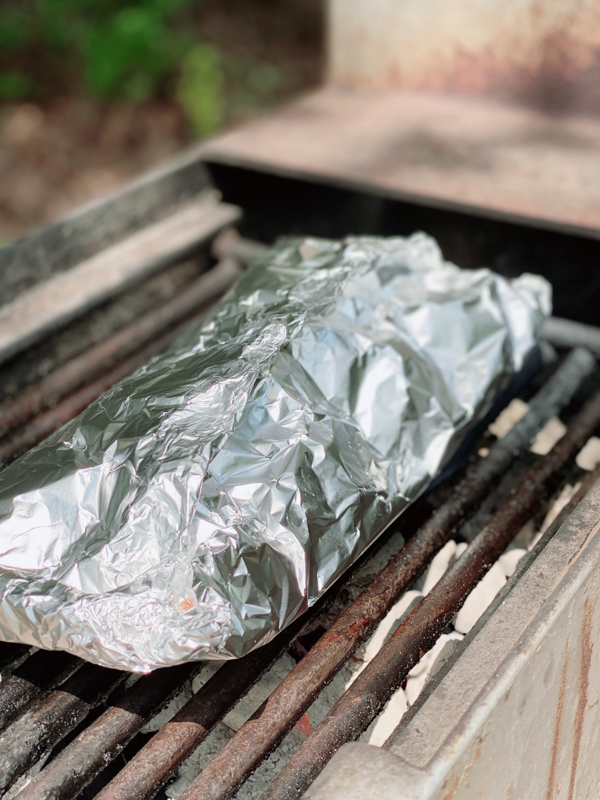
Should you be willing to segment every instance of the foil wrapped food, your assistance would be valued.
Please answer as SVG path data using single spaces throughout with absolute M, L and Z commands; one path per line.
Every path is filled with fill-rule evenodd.
M 267 641 L 314 603 L 375 538 L 431 484 L 535 348 L 537 330 L 550 308 L 550 288 L 542 278 L 526 274 L 510 282 L 486 269 L 464 271 L 444 261 L 435 242 L 421 233 L 406 239 L 286 240 L 253 265 L 224 300 L 171 348 L 109 391 L 72 422 L 0 473 L 0 638 L 73 653 L 106 666 L 142 672 L 194 659 L 239 657 Z

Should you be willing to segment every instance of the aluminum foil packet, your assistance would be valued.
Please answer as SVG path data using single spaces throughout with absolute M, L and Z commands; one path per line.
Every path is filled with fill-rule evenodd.
M 536 333 L 550 309 L 550 287 L 542 278 L 526 274 L 510 282 L 486 269 L 466 271 L 444 261 L 435 241 L 421 233 L 407 238 L 287 239 L 254 264 L 218 306 L 169 350 L 114 387 L 68 425 L 0 473 L 0 638 L 50 649 L 63 649 L 105 666 L 141 672 L 190 660 L 237 658 L 269 640 L 318 599 L 400 513 L 430 485 L 536 347 Z

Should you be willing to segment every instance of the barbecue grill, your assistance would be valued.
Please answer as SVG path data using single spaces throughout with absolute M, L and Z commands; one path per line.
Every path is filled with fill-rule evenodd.
M 437 237 L 446 255 L 466 268 L 485 264 L 510 277 L 526 270 L 542 273 L 555 285 L 555 314 L 544 330 L 545 366 L 520 391 L 522 418 L 483 434 L 453 476 L 415 504 L 314 607 L 270 643 L 242 659 L 221 664 L 186 664 L 139 677 L 98 667 L 61 652 L 50 653 L 12 644 L 0 645 L 0 788 L 6 798 L 224 798 L 229 796 L 270 798 L 406 798 L 415 799 L 598 797 L 600 774 L 597 752 L 600 674 L 597 650 L 600 541 L 600 473 L 580 453 L 600 429 L 600 329 L 593 327 L 600 291 L 597 230 L 550 218 L 532 199 L 529 215 L 501 211 L 471 197 L 465 205 L 341 173 L 335 174 L 293 143 L 270 153 L 264 142 L 285 141 L 286 126 L 325 124 L 314 113 L 324 95 L 271 120 L 222 138 L 105 200 L 0 250 L 0 461 L 7 464 L 84 409 L 95 398 L 168 344 L 229 287 L 246 265 L 280 234 L 300 233 L 336 237 L 349 233 L 404 234 L 421 229 Z M 453 634 L 457 612 L 515 540 L 530 547 L 485 612 L 463 638 Z M 433 646 L 448 642 L 417 699 L 408 691 Z M 567 427 L 552 447 L 529 449 L 538 434 L 557 427 L 557 418 Z M 435 564 L 453 541 L 454 560 L 434 580 Z M 323 92 L 334 117 L 335 96 Z

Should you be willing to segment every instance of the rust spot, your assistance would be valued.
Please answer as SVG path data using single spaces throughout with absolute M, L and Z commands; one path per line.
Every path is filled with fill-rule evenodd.
M 442 800 L 454 800 L 459 787 L 464 780 L 466 780 L 475 763 L 480 757 L 482 752 L 483 744 L 485 740 L 485 736 L 482 736 L 478 741 L 475 753 L 473 757 L 465 767 L 460 776 L 456 775 L 451 779 L 447 786 L 445 783 L 443 788 L 446 792 L 443 796 Z M 482 796 L 480 792 L 480 797 Z
M 567 800 L 573 800 L 578 761 L 580 753 L 583 730 L 588 701 L 589 682 L 593 648 L 592 635 L 592 619 L 596 604 L 588 597 L 585 601 L 580 640 L 581 646 L 580 672 L 578 686 L 578 699 L 574 722 L 573 739 L 573 746 L 568 796 Z
M 363 628 L 369 625 L 370 621 L 367 617 L 362 617 L 352 623 L 348 630 L 348 634 L 352 635 L 359 631 Z
M 512 796 L 512 782 L 507 788 L 505 798 L 505 800 L 511 800 Z
M 561 674 L 558 699 L 551 750 L 550 766 L 546 791 L 546 800 L 553 800 L 558 756 L 558 750 L 560 739 L 560 732 L 563 713 L 567 679 L 567 675 L 569 652 L 569 640 L 567 638 Z
M 307 736 L 310 736 L 313 732 L 313 730 L 308 717 L 306 713 L 301 718 L 296 724 L 296 728 L 297 728 L 303 733 Z
M 472 763 L 473 763 L 479 759 L 481 755 L 483 744 L 483 740 L 481 737 L 478 742 L 476 750 L 475 756 Z
M 442 800 L 455 800 L 456 795 L 458 790 L 460 786 L 461 781 L 459 776 L 454 776 L 451 780 L 446 792 L 443 796 Z
M 520 17 L 520 24 L 505 25 L 499 17 L 492 39 L 479 32 L 471 38 L 470 31 L 478 31 L 478 23 L 465 16 L 460 43 L 441 22 L 430 24 L 427 30 L 428 47 L 415 59 L 409 60 L 388 47 L 395 37 L 384 37 L 373 62 L 374 67 L 365 74 L 357 70 L 344 58 L 336 57 L 333 78 L 335 84 L 350 88 L 387 88 L 391 87 L 473 95 L 487 95 L 511 102 L 517 101 L 552 115 L 570 113 L 598 113 L 600 109 L 600 92 L 597 78 L 599 55 L 596 32 L 599 18 L 597 3 L 551 3 L 535 0 L 522 6 L 531 8 Z M 374 50 L 374 42 L 366 31 L 361 34 L 360 51 L 364 51 L 366 41 Z M 346 46 L 351 53 L 353 37 L 346 34 Z M 457 21 L 465 13 L 455 9 L 453 16 Z M 487 28 L 493 23 L 490 15 Z M 358 25 L 354 33 L 358 39 Z M 469 4 L 457 7 L 468 8 Z

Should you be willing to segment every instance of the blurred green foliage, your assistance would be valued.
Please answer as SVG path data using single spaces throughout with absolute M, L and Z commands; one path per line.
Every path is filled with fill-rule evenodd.
M 193 25 L 194 0 L 69 0 L 0 0 L 0 100 L 30 100 L 41 103 L 55 95 L 75 92 L 101 100 L 119 100 L 136 103 L 156 99 L 174 100 L 182 105 L 195 135 L 206 136 L 218 129 L 225 120 L 269 105 L 271 96 L 282 84 L 281 69 L 243 57 L 226 57 L 210 44 L 200 41 Z
M 125 7 L 101 20 L 96 25 L 80 26 L 79 36 L 74 39 L 73 44 L 78 47 L 83 64 L 86 87 L 91 94 L 100 97 L 120 97 L 134 102 L 148 100 L 155 94 L 162 79 L 176 68 L 191 43 L 188 33 L 168 27 L 169 16 L 175 9 L 173 0 L 155 0 L 150 4 Z
M 220 59 L 216 50 L 208 44 L 196 44 L 186 55 L 181 65 L 181 72 L 177 87 L 177 98 L 188 114 L 195 133 L 200 136 L 208 135 L 219 128 L 223 120 L 224 77 Z

